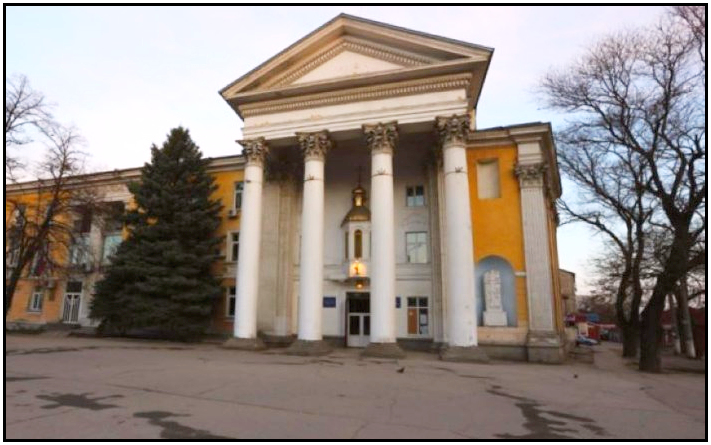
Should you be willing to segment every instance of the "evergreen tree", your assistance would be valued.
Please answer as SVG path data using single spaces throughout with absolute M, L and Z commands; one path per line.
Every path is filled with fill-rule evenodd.
M 179 127 L 170 131 L 167 140 L 160 149 L 153 144 L 151 162 L 143 166 L 140 182 L 128 185 L 136 204 L 124 215 L 129 236 L 118 248 L 102 280 L 97 283 L 95 296 L 91 308 L 91 317 L 101 320 L 101 331 L 123 333 L 134 328 L 157 328 L 165 337 L 186 340 L 200 335 L 208 325 L 214 301 L 222 294 L 218 280 L 210 274 L 222 239 L 214 234 L 219 224 L 220 201 L 209 199 L 217 187 L 206 169 L 208 164 L 190 137 L 188 130 Z

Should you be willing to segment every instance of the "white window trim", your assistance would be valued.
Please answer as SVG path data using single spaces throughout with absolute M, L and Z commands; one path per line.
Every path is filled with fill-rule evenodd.
M 417 184 L 413 185 L 405 185 L 405 207 L 410 208 L 422 208 L 427 206 L 427 202 L 425 188 L 424 184 Z M 422 205 L 409 205 L 408 202 L 409 195 L 408 194 L 409 189 L 413 189 L 413 192 L 416 193 L 417 187 L 422 187 Z M 414 197 L 418 196 L 415 193 L 413 196 Z
M 40 291 L 34 291 L 31 295 L 27 310 L 27 312 L 37 313 L 41 313 L 43 309 L 44 297 L 44 293 Z M 35 296 L 39 295 L 39 308 L 35 308 L 34 304 L 36 300 Z
M 428 237 L 428 231 L 409 231 L 405 232 L 405 256 L 406 264 L 430 264 L 430 257 Z M 424 243 L 425 247 L 425 262 L 411 262 L 408 251 L 408 239 L 407 241 L 408 234 L 417 234 L 421 233 L 425 234 L 425 239 Z
M 237 263 L 238 261 L 233 258 L 233 234 L 238 234 L 239 236 L 240 230 L 234 231 L 229 231 L 227 236 L 226 249 L 225 258 L 227 263 Z M 239 253 L 239 240 L 237 243 L 238 255 Z
M 234 300 L 235 298 L 235 314 L 236 312 L 236 286 L 231 286 L 227 286 L 226 290 L 225 291 L 225 318 L 230 319 L 234 319 L 235 317 L 234 315 L 230 315 L 229 311 L 230 305 L 230 300 L 232 297 L 230 291 L 231 288 L 234 287 L 235 289 Z

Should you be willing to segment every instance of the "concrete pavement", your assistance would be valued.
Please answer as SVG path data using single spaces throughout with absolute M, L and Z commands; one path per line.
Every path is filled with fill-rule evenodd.
M 474 364 L 440 362 L 435 355 L 411 352 L 403 360 L 361 359 L 358 350 L 340 349 L 322 358 L 286 356 L 276 350 L 253 352 L 226 350 L 212 344 L 185 344 L 150 341 L 59 337 L 15 334 L 6 336 L 6 439 L 155 439 L 359 438 L 454 439 L 540 438 L 545 439 L 702 439 L 705 433 L 705 374 L 646 375 L 624 366 L 614 366 L 614 353 L 603 348 L 596 354 L 596 365 L 581 364 L 547 365 L 505 362 Z

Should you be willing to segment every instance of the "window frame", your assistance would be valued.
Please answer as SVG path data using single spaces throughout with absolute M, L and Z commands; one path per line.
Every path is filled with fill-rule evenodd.
M 429 251 L 428 246 L 427 231 L 406 231 L 405 234 L 405 250 L 406 262 L 409 264 L 429 264 Z M 424 261 L 411 261 L 410 254 L 410 244 L 408 239 L 409 235 L 418 235 L 421 234 L 424 236 L 424 241 L 421 242 L 423 246 L 424 246 Z M 419 245 L 420 242 L 416 241 Z
M 240 231 L 228 231 L 227 247 L 226 258 L 227 262 L 237 263 L 239 260 L 239 237 Z M 234 241 L 234 237 L 235 233 L 237 236 L 237 242 Z M 237 249 L 235 256 L 235 248 Z
M 27 312 L 37 313 L 41 313 L 43 309 L 44 292 L 40 291 L 33 291 L 30 296 L 28 303 Z
M 225 318 L 231 319 L 235 319 L 236 309 L 236 286 L 227 286 L 225 290 Z M 234 313 L 230 314 L 231 300 L 234 300 Z M 234 293 L 231 292 L 234 288 Z
M 418 184 L 414 185 L 410 185 L 406 186 L 406 198 L 405 207 L 425 207 L 426 205 L 425 188 L 423 184 Z M 418 204 L 418 197 L 422 198 Z M 416 194 L 421 190 L 421 195 Z M 410 198 L 412 198 L 412 203 L 410 202 Z
M 244 191 L 244 181 L 235 181 L 233 187 L 233 196 L 232 209 L 234 213 L 241 211 L 243 197 Z M 239 195 L 239 200 L 238 198 Z

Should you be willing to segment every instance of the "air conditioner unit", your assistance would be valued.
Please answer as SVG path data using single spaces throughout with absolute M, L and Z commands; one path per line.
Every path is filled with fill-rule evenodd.
M 228 212 L 228 217 L 231 218 L 235 218 L 239 216 L 240 212 L 240 210 L 238 209 L 230 209 Z
M 56 280 L 50 279 L 47 283 L 45 287 L 47 288 L 45 289 L 54 289 L 56 285 Z
M 87 262 L 82 264 L 82 270 L 87 273 L 91 272 L 93 270 L 93 266 L 91 263 Z

